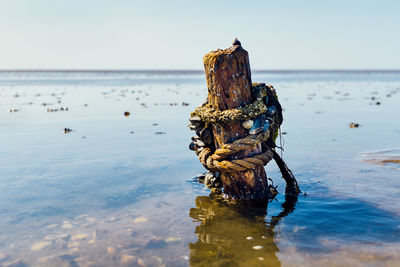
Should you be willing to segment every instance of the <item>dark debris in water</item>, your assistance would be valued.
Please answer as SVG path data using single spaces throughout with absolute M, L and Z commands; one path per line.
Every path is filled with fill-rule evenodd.
M 72 132 L 73 130 L 69 128 L 65 128 L 61 131 L 66 134 Z
M 351 122 L 349 125 L 350 128 L 358 128 L 360 125 L 357 123 Z

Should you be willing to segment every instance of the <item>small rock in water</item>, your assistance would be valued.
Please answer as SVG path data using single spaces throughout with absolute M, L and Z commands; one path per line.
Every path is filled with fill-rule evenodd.
M 374 104 L 379 105 L 382 103 L 378 101 Z
M 166 132 L 163 132 L 159 131 L 154 133 L 157 135 L 166 134 Z
M 45 242 L 41 242 L 35 243 L 35 244 L 31 246 L 31 250 L 34 251 L 39 251 L 51 245 L 52 243 L 48 241 L 43 241 Z
M 66 229 L 72 229 L 73 227 L 74 226 L 70 223 L 69 222 L 65 222 L 61 227 L 61 228 Z
M 158 266 L 159 266 L 162 267 L 160 266 L 165 266 L 165 264 L 163 264 L 163 262 L 162 258 L 161 258 L 157 256 L 153 256 L 153 260 L 154 258 L 158 264 Z
M 251 126 L 252 128 L 254 122 L 252 121 L 254 120 L 247 120 L 242 122 L 242 127 L 246 129 L 251 129 Z
M 130 117 L 130 112 L 126 111 L 125 113 L 124 111 L 124 116 L 128 117 L 129 115 Z
M 44 239 L 51 241 L 54 240 L 58 239 L 60 237 L 57 235 L 47 235 Z
M 177 237 L 168 237 L 168 238 L 164 240 L 168 243 L 172 243 L 179 242 L 181 239 Z
M 56 228 L 60 225 L 56 224 L 52 224 L 48 226 L 46 227 L 50 229 Z
M 92 234 L 93 239 L 97 239 L 98 236 L 100 232 L 100 230 L 96 229 Z
M 137 218 L 136 218 L 133 220 L 135 224 L 136 223 L 141 223 L 149 221 L 148 220 L 145 216 L 141 216 Z
M 73 130 L 69 128 L 65 128 L 61 131 L 66 134 L 71 132 Z
M 110 255 L 115 255 L 116 249 L 113 247 L 109 246 L 108 248 L 107 246 L 107 253 Z
M 189 103 L 183 102 L 182 101 L 182 106 L 189 106 Z
M 11 113 L 12 112 L 18 112 L 20 110 L 16 109 L 10 109 L 7 111 Z
M 351 122 L 349 125 L 350 128 L 358 128 L 360 125 L 357 123 Z
M 120 219 L 114 216 L 113 216 L 107 221 L 111 222 L 115 222 L 119 220 Z
M 66 240 L 72 237 L 70 236 L 72 235 L 66 234 L 64 234 L 60 237 L 65 240 Z
M 78 234 L 73 236 L 72 235 L 71 240 L 83 240 L 88 239 L 88 234 Z
M 259 246 L 253 246 L 252 248 L 255 250 L 259 250 L 263 249 L 263 246 L 257 245 Z
M 126 265 L 133 265 L 135 264 L 137 260 L 135 256 L 129 255 L 124 254 L 124 255 L 121 256 L 121 258 L 120 263 Z
M 68 107 L 61 107 L 60 110 L 63 111 L 68 111 L 69 110 Z

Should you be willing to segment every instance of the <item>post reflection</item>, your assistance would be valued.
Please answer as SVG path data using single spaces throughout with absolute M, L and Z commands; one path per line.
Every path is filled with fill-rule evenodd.
M 195 232 L 198 237 L 197 243 L 189 243 L 190 253 L 190 266 L 280 266 L 281 264 L 276 254 L 279 250 L 274 241 L 274 229 L 280 219 L 291 213 L 294 209 L 297 198 L 287 198 L 284 204 L 282 212 L 277 216 L 272 217 L 270 222 L 266 222 L 265 218 L 267 214 L 267 203 L 260 205 L 230 205 L 217 198 L 205 196 L 200 196 L 195 199 L 196 207 L 190 210 L 190 217 L 201 223 L 196 226 Z

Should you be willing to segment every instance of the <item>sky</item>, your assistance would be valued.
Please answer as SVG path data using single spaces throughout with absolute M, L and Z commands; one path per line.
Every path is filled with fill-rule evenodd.
M 163 69 L 188 69 L 199 70 L 203 69 L 202 57 L 209 51 L 229 47 L 236 36 L 249 53 L 251 69 L 270 70 L 301 69 L 400 69 L 400 0 L 347 0 L 323 1 L 301 0 L 261 1 L 245 0 L 241 1 L 205 0 L 192 1 L 188 0 L 166 0 L 162 1 L 148 0 L 0 0 L 0 69 L 106 69 L 110 70 Z

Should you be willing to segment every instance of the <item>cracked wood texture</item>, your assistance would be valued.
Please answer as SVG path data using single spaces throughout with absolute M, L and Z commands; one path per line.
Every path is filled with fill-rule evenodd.
M 204 56 L 204 62 L 208 91 L 208 102 L 212 104 L 214 108 L 222 111 L 227 109 L 231 109 L 253 102 L 251 91 L 251 74 L 249 62 L 248 52 L 239 45 L 233 45 L 229 48 L 224 50 L 219 50 L 210 52 Z M 221 176 L 225 195 L 229 198 L 234 199 L 249 199 L 260 200 L 270 197 L 267 177 L 263 166 L 259 166 L 254 169 L 236 172 L 222 173 Z M 216 148 L 220 148 L 224 144 L 231 143 L 237 139 L 242 138 L 248 135 L 248 131 L 241 126 L 241 122 L 232 122 L 228 124 L 213 124 L 213 132 Z M 227 159 L 239 159 L 248 156 L 259 154 L 262 152 L 261 143 L 252 149 L 232 156 Z

